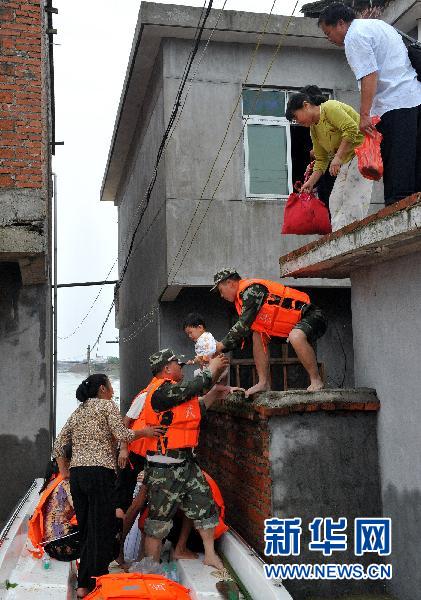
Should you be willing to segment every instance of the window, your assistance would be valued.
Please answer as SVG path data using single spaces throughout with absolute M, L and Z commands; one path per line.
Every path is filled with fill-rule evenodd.
M 247 196 L 281 196 L 288 195 L 290 187 L 288 176 L 291 171 L 288 165 L 289 147 L 290 141 L 287 135 L 287 128 L 276 123 L 254 121 L 248 121 L 246 128 L 246 139 L 248 174 L 248 185 Z
M 285 112 L 289 94 L 297 92 L 277 89 L 259 89 L 245 88 L 243 92 L 242 103 L 243 117 L 246 122 L 244 132 L 246 189 L 246 198 L 286 198 L 292 191 L 294 182 L 303 178 L 305 169 L 310 160 L 309 153 L 312 147 L 309 130 L 298 125 L 290 124 L 285 117 Z

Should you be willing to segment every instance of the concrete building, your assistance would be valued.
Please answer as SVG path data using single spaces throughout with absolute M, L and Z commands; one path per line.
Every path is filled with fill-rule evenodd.
M 421 478 L 418 463 L 421 447 L 419 432 L 421 417 L 419 386 L 421 326 L 421 319 L 418 308 L 421 291 L 421 193 L 386 208 L 380 212 L 281 258 L 281 276 L 308 277 L 322 276 L 352 278 L 352 322 L 354 343 L 355 380 L 357 386 L 369 386 L 376 389 L 381 408 L 377 417 L 378 454 L 383 516 L 393 518 L 393 546 L 391 559 L 393 566 L 393 578 L 389 584 L 390 590 L 398 600 L 413 600 L 418 597 L 421 583 L 419 547 L 421 532 L 420 500 L 421 496 Z
M 32 0 L 22 3 L 5 0 L 0 7 L 1 33 L 0 56 L 0 344 L 0 450 L 2 458 L 2 468 L 0 474 L 0 522 L 4 521 L 19 498 L 28 488 L 34 477 L 43 474 L 49 455 L 51 426 L 50 421 L 50 331 L 51 297 L 50 254 L 51 144 L 54 140 L 52 129 L 52 92 L 51 88 L 52 56 L 48 50 L 52 42 L 51 21 L 51 3 Z
M 193 309 L 205 313 L 210 330 L 219 338 L 228 330 L 232 319 L 228 306 L 208 292 L 214 271 L 225 265 L 234 265 L 242 275 L 278 279 L 277 257 L 309 240 L 298 236 L 280 236 L 285 201 L 292 188 L 293 181 L 302 178 L 311 145 L 308 129 L 290 125 L 284 115 L 288 93 L 314 82 L 336 98 L 355 105 L 359 104 L 356 83 L 342 51 L 329 44 L 312 19 L 215 10 L 211 13 L 188 86 L 189 92 L 181 117 L 166 146 L 164 157 L 159 167 L 155 187 L 138 232 L 129 266 L 117 298 L 123 400 L 128 401 L 148 379 L 147 356 L 159 347 L 172 346 L 190 355 L 194 349 L 181 330 L 182 318 Z M 156 154 L 170 115 L 200 16 L 200 9 L 142 2 L 100 197 L 118 206 L 120 270 L 124 264 L 129 242 L 153 173 Z M 294 285 L 310 287 L 312 301 L 328 308 L 332 327 L 318 345 L 319 359 L 326 363 L 328 386 L 353 385 L 349 293 L 349 282 L 315 279 Z M 382 189 L 377 185 L 372 211 L 381 207 Z M 208 36 L 212 39 L 201 58 Z
M 341 51 L 326 42 L 313 19 L 273 16 L 248 73 L 248 69 L 258 37 L 268 16 L 228 11 L 213 11 L 204 40 L 213 35 L 194 78 L 182 116 L 167 145 L 150 202 L 146 210 L 134 244 L 135 249 L 117 299 L 117 323 L 120 329 L 121 381 L 122 399 L 128 401 L 149 378 L 147 356 L 161 345 L 191 354 L 193 349 L 180 328 L 185 313 L 197 309 L 208 318 L 209 328 L 220 338 L 233 320 L 225 305 L 209 291 L 213 272 L 223 265 L 235 265 L 241 274 L 279 279 L 276 254 L 282 255 L 281 280 L 310 291 L 313 300 L 326 308 L 331 323 L 328 335 L 318 344 L 318 357 L 326 363 L 328 387 L 364 387 L 370 390 L 327 390 L 309 399 L 293 397 L 296 392 L 265 394 L 248 404 L 234 399 L 210 413 L 210 426 L 201 439 L 201 457 L 214 471 L 228 500 L 228 517 L 261 552 L 262 519 L 274 514 L 294 516 L 301 507 L 303 517 L 310 518 L 309 505 L 317 506 L 322 516 L 339 516 L 344 509 L 350 517 L 385 515 L 393 518 L 393 577 L 388 589 L 400 600 L 419 598 L 420 576 L 418 551 L 420 480 L 416 466 L 419 453 L 417 375 L 421 365 L 416 351 L 421 332 L 417 309 L 420 292 L 419 197 L 381 210 L 381 185 L 374 192 L 370 218 L 316 241 L 280 234 L 285 199 L 305 162 L 306 132 L 285 122 L 280 99 L 305 84 L 315 83 L 339 99 L 358 107 L 357 85 Z M 200 12 L 197 8 L 142 3 L 102 189 L 101 198 L 118 206 L 120 267 L 124 266 L 128 247 L 152 175 L 156 154 L 171 112 Z M 421 2 L 399 0 L 388 4 L 382 17 L 408 34 L 416 30 Z M 338 596 L 339 586 L 319 588 L 323 598 Z M 306 598 L 307 590 L 294 585 L 295 596 Z M 263 82 L 262 101 L 252 94 Z M 272 162 L 273 156 L 283 156 L 284 161 Z M 282 38 L 282 46 L 274 58 L 274 51 Z

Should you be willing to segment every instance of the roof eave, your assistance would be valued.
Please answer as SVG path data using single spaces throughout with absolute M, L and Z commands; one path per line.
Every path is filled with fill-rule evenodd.
M 166 5 L 150 2 L 142 2 L 140 8 L 131 51 L 116 118 L 100 194 L 101 201 L 116 201 L 116 195 L 144 97 L 162 39 L 167 38 L 193 39 L 202 8 L 179 5 Z M 213 42 L 256 43 L 259 35 L 267 18 L 267 14 L 232 11 L 224 11 L 212 36 Z M 336 50 L 324 37 L 314 20 L 302 17 L 293 17 L 289 23 L 284 45 L 330 49 Z M 279 43 L 279 37 L 285 30 L 290 17 L 273 14 L 263 41 L 265 45 L 275 45 Z M 218 19 L 220 10 L 212 10 L 205 30 L 204 39 L 209 37 L 206 31 L 212 31 Z

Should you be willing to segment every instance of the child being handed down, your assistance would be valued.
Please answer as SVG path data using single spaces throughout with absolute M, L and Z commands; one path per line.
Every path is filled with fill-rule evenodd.
M 216 341 L 214 337 L 210 332 L 206 330 L 206 324 L 202 316 L 197 313 L 190 313 L 185 319 L 183 325 L 183 329 L 188 337 L 195 343 L 195 358 L 186 362 L 186 364 L 192 365 L 196 364 L 200 366 L 200 371 L 204 368 L 216 352 Z M 241 388 L 228 386 L 229 370 L 227 369 L 222 375 L 215 385 L 223 392 L 229 390 L 229 394 L 236 391 L 245 391 Z M 198 374 L 199 370 L 194 371 L 195 376 Z

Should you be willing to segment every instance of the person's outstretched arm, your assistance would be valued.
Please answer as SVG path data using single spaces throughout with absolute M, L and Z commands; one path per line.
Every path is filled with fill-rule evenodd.
M 217 352 L 226 352 L 232 350 L 241 343 L 241 341 L 251 333 L 251 327 L 266 298 L 268 291 L 266 287 L 260 284 L 252 284 L 244 290 L 242 296 L 243 302 L 241 315 L 238 320 L 229 331 L 222 341 L 217 343 L 216 348 Z
M 138 493 L 127 510 L 123 522 L 123 526 L 119 557 L 118 556 L 117 561 L 120 565 L 124 563 L 124 546 L 125 540 L 133 525 L 137 517 L 141 512 L 146 504 L 147 488 L 145 485 L 142 485 Z
M 168 410 L 185 402 L 197 396 L 202 395 L 208 391 L 228 366 L 229 364 L 229 358 L 222 356 L 218 356 L 210 360 L 208 367 L 206 368 L 192 380 L 187 382 L 182 382 L 174 384 L 169 381 L 165 381 L 154 393 L 151 400 L 151 404 L 154 411 L 161 412 Z

